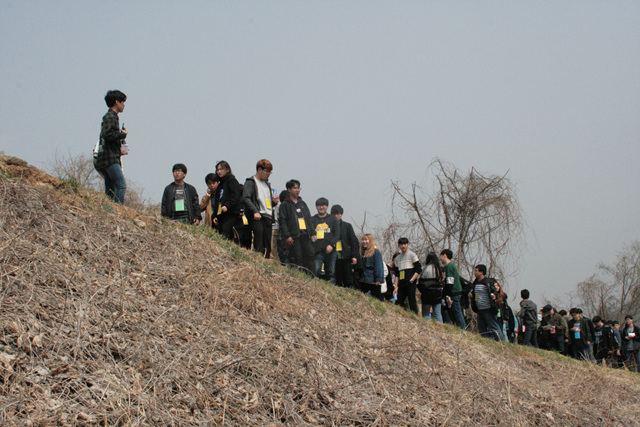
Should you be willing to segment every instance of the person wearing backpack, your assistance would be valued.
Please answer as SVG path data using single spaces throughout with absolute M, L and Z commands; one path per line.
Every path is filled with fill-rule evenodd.
M 452 261 L 453 253 L 450 249 L 443 249 L 440 254 L 440 260 L 444 267 L 445 285 L 444 290 L 445 300 L 451 320 L 462 329 L 466 329 L 466 324 L 461 304 L 462 285 L 457 268 Z
M 419 278 L 417 287 L 421 294 L 422 314 L 422 318 L 431 319 L 434 315 L 436 321 L 443 323 L 442 312 L 441 314 L 442 304 L 442 300 L 444 284 L 442 281 L 442 272 L 438 258 L 435 252 L 429 252 L 425 261 L 425 265 Z
M 506 341 L 502 330 L 502 326 L 498 324 L 497 315 L 499 308 L 496 298 L 495 279 L 486 277 L 487 269 L 485 265 L 480 264 L 475 267 L 474 272 L 475 279 L 470 302 L 473 310 L 477 315 L 478 328 L 481 335 L 485 337 L 490 337 L 497 341 Z

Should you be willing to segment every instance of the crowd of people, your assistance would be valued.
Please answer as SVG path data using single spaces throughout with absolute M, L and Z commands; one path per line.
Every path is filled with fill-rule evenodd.
M 549 304 L 538 310 L 527 289 L 520 291 L 521 301 L 515 314 L 508 302 L 508 297 L 499 282 L 487 276 L 487 266 L 482 264 L 475 265 L 473 283 L 460 277 L 450 249 L 429 252 L 423 264 L 409 247 L 410 241 L 405 237 L 398 239 L 398 249 L 387 264 L 383 259 L 382 252 L 373 235 L 368 233 L 358 239 L 352 225 L 343 220 L 343 207 L 335 203 L 329 211 L 329 201 L 324 196 L 316 199 L 314 216 L 300 194 L 300 181 L 293 179 L 286 182 L 286 189 L 279 195 L 272 189 L 269 180 L 274 167 L 268 159 L 261 159 L 256 164 L 256 172 L 240 184 L 227 161 L 220 161 L 215 166 L 215 172 L 205 176 L 206 192 L 201 201 L 195 187 L 185 182 L 188 167 L 180 162 L 172 167 L 173 180 L 164 190 L 161 205 L 161 215 L 172 221 L 214 228 L 224 237 L 271 259 L 273 246 L 281 263 L 298 268 L 312 276 L 323 278 L 338 286 L 357 289 L 373 298 L 399 305 L 425 318 L 467 329 L 475 321 L 479 334 L 496 340 L 538 347 L 613 367 L 625 367 L 640 372 L 640 330 L 629 314 L 622 326 L 616 321 L 605 321 L 597 315 L 591 320 L 578 308 L 557 311 Z M 94 151 L 94 166 L 105 182 L 105 193 L 116 202 L 123 203 L 126 187 L 119 156 L 127 154 L 126 139 L 128 132 L 119 126 L 118 116 L 124 109 L 126 97 L 121 91 L 109 91 L 105 98 L 109 110 L 103 118 L 100 139 Z

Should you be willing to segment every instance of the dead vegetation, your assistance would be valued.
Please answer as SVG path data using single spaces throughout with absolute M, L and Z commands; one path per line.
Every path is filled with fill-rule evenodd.
M 416 318 L 351 292 L 292 274 L 273 262 L 266 262 L 203 231 L 167 223 L 112 204 L 97 192 L 70 190 L 47 178 L 48 185 L 36 185 L 15 170 L 6 174 L 0 159 L 0 372 L 0 424 L 5 425 L 310 425 L 397 426 L 454 425 L 555 426 L 631 426 L 640 419 L 640 375 L 596 367 L 524 348 L 501 344 Z

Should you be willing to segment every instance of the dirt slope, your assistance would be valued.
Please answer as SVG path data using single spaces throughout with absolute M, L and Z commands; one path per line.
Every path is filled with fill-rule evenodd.
M 114 205 L 97 193 L 71 190 L 40 171 L 40 180 L 29 166 L 0 156 L 0 419 L 1 425 L 377 425 L 632 426 L 640 421 L 640 375 L 596 367 L 525 348 L 489 342 L 471 334 L 411 317 L 389 305 L 381 305 L 354 292 L 337 289 L 323 282 L 306 280 L 271 262 L 266 262 L 205 232 L 171 224 Z

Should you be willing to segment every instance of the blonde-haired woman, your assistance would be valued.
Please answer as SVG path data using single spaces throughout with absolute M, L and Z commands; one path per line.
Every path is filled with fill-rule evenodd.
M 361 240 L 360 253 L 363 270 L 359 281 L 361 291 L 365 293 L 371 292 L 371 295 L 383 301 L 383 296 L 381 290 L 381 284 L 385 282 L 384 268 L 384 264 L 381 253 L 376 247 L 376 243 L 374 237 L 370 234 L 365 234 Z

